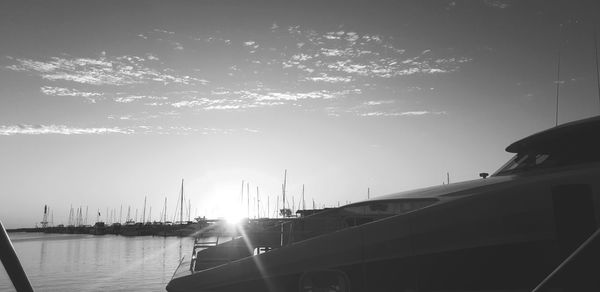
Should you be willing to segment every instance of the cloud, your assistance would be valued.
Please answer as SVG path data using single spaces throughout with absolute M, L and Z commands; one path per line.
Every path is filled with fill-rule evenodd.
M 58 96 L 63 96 L 86 97 L 98 97 L 103 95 L 102 93 L 92 92 L 85 92 L 79 91 L 75 89 L 72 89 L 57 87 L 48 86 L 44 86 L 40 88 L 41 92 L 47 95 Z
M 83 135 L 106 134 L 147 134 L 170 135 L 187 135 L 191 134 L 210 135 L 222 134 L 243 133 L 249 133 L 253 134 L 261 132 L 257 129 L 245 128 L 241 129 L 205 127 L 198 128 L 186 126 L 153 126 L 143 125 L 127 128 L 111 127 L 113 128 L 83 128 L 71 127 L 64 125 L 15 125 L 13 126 L 0 126 L 0 136 L 29 135 L 43 135 L 47 134 L 70 135 Z M 128 115 L 117 118 L 121 120 L 136 120 Z
M 331 100 L 347 96 L 361 93 L 361 89 L 331 90 L 321 90 L 297 92 L 293 91 L 276 91 L 272 89 L 265 88 L 261 85 L 254 89 L 235 90 L 225 89 L 221 87 L 204 96 L 200 93 L 187 95 L 176 101 L 171 101 L 167 102 L 171 106 L 179 109 L 186 108 L 204 110 L 243 110 L 253 108 L 259 108 L 277 106 L 288 104 L 294 104 L 295 102 L 311 100 Z
M 177 42 L 173 42 L 173 43 L 175 50 L 184 50 L 184 48 L 181 43 Z
M 392 100 L 378 100 L 376 101 L 368 101 L 364 103 L 364 105 L 371 106 L 376 106 L 378 105 L 391 104 L 395 102 Z
M 306 77 L 305 80 L 308 80 L 316 82 L 337 83 L 348 83 L 352 81 L 352 77 L 350 76 L 329 76 L 325 73 L 321 73 L 320 76 L 314 77 Z
M 108 128 L 83 128 L 71 127 L 63 125 L 15 125 L 11 126 L 0 126 L 0 135 L 4 136 L 21 135 L 36 135 L 51 134 L 72 135 L 95 134 L 132 134 L 133 131 L 116 127 Z
M 369 112 L 360 114 L 360 116 L 367 117 L 384 117 L 405 116 L 413 116 L 434 115 L 444 115 L 447 113 L 444 111 L 409 111 L 405 112 Z
M 171 70 L 166 69 L 162 70 L 152 69 L 143 64 L 148 60 L 155 60 L 155 57 L 148 57 L 148 59 L 142 57 L 134 56 L 106 57 L 103 53 L 101 56 L 95 59 L 91 58 L 69 58 L 53 57 L 46 61 L 40 61 L 28 59 L 16 59 L 17 64 L 8 66 L 5 68 L 15 71 L 20 71 L 36 73 L 40 75 L 43 79 L 54 81 L 69 81 L 83 84 L 98 85 L 114 85 L 116 86 L 157 82 L 165 84 L 182 84 L 187 85 L 204 84 L 208 81 L 184 75 L 173 74 Z
M 511 1 L 505 0 L 483 0 L 483 3 L 487 6 L 493 8 L 499 9 L 503 9 L 507 8 L 511 6 Z
M 465 57 L 439 57 L 440 52 L 436 52 L 430 49 L 423 49 L 414 52 L 412 56 L 408 56 L 406 50 L 396 47 L 392 38 L 377 35 L 361 34 L 350 31 L 333 31 L 322 33 L 312 30 L 304 30 L 297 26 L 288 28 L 288 33 L 293 40 L 293 44 L 303 44 L 292 50 L 302 52 L 295 52 L 281 62 L 283 69 L 295 69 L 301 72 L 319 75 L 324 74 L 331 78 L 305 77 L 305 80 L 332 82 L 344 82 L 350 77 L 389 78 L 419 74 L 426 75 L 447 73 L 457 71 L 462 64 L 472 60 Z M 284 50 L 291 50 L 289 45 Z
M 140 95 L 125 95 L 127 96 L 118 97 L 114 98 L 114 101 L 120 103 L 130 103 L 139 100 L 166 100 L 169 98 L 165 96 Z
M 165 30 L 161 29 L 154 29 L 153 31 L 155 32 L 167 34 L 175 34 L 175 32 Z

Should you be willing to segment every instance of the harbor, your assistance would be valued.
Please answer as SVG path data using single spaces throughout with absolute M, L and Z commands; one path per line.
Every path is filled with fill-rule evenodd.
M 65 234 L 113 235 L 128 236 L 151 236 L 174 237 L 199 237 L 203 238 L 214 237 L 235 237 L 240 235 L 240 229 L 251 231 L 260 231 L 279 226 L 282 224 L 297 219 L 294 217 L 288 218 L 272 218 L 250 219 L 239 222 L 234 225 L 224 219 L 207 219 L 199 218 L 195 221 L 188 221 L 181 223 L 143 222 L 130 222 L 125 224 L 115 223 L 108 225 L 103 222 L 98 222 L 92 226 L 91 225 L 65 226 L 64 225 L 40 227 L 8 229 L 9 233 L 25 232 L 30 233 Z

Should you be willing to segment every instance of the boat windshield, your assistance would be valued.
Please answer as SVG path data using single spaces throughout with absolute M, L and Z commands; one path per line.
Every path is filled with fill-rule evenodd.
M 518 153 L 494 174 L 497 175 L 505 175 L 525 172 L 534 170 L 566 166 L 589 163 L 593 163 L 600 162 L 600 152 L 596 149 L 591 149 L 588 147 L 581 147 L 576 149 L 575 147 L 566 147 L 566 148 L 553 151 L 532 151 L 524 153 Z

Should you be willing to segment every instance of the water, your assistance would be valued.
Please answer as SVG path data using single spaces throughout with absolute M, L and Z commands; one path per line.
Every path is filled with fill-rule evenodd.
M 9 233 L 11 240 L 34 289 L 38 291 L 165 291 L 166 286 L 183 256 L 189 261 L 193 244 L 193 238 L 157 237 L 148 236 L 128 237 L 109 235 L 97 236 L 89 235 L 27 233 Z M 0 291 L 15 291 L 3 267 L 0 267 Z

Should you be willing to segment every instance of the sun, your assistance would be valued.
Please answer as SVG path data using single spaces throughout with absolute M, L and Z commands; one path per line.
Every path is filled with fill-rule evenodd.
M 228 225 L 239 225 L 245 218 L 243 215 L 244 213 L 240 207 L 234 207 L 229 209 L 224 213 L 222 217 Z

